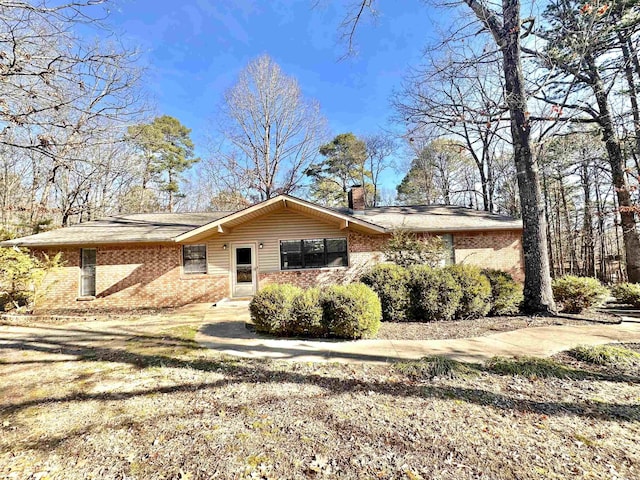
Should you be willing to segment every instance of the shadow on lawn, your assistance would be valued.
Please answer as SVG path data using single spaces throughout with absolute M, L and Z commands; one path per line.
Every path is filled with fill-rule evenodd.
M 277 383 L 281 382 L 314 385 L 337 394 L 347 392 L 368 391 L 388 395 L 425 398 L 460 399 L 470 403 L 501 409 L 549 415 L 571 414 L 585 417 L 609 420 L 637 420 L 640 416 L 640 405 L 631 405 L 611 403 L 571 402 L 545 402 L 528 399 L 520 399 L 480 389 L 443 385 L 417 385 L 413 383 L 399 383 L 367 381 L 268 369 L 269 363 L 264 361 L 243 361 L 244 365 L 238 360 L 181 359 L 171 355 L 139 353 L 100 345 L 101 340 L 122 336 L 129 340 L 139 340 L 143 347 L 183 347 L 191 342 L 176 337 L 121 334 L 110 332 L 86 331 L 86 336 L 78 335 L 78 329 L 65 338 L 62 329 L 57 329 L 58 335 L 35 335 L 17 339 L 0 338 L 0 352 L 9 350 L 28 351 L 75 356 L 77 362 L 101 361 L 127 364 L 140 368 L 161 367 L 184 368 L 207 372 L 215 371 L 224 374 L 226 378 L 212 382 L 199 382 L 121 392 L 91 393 L 74 393 L 66 396 L 29 400 L 18 403 L 0 404 L 0 414 L 11 414 L 36 405 L 79 401 L 102 400 L 122 400 L 151 394 L 185 392 L 220 388 L 233 383 Z M 600 380 L 631 383 L 640 383 L 640 376 L 612 376 L 604 374 L 571 369 L 571 375 L 562 369 L 557 373 L 564 378 Z M 46 364 L 60 361 L 56 359 L 45 359 L 38 363 Z M 492 374 L 510 375 L 506 372 L 490 370 Z M 15 364 L 27 363 L 18 360 Z M 5 361 L 4 366 L 13 364 Z

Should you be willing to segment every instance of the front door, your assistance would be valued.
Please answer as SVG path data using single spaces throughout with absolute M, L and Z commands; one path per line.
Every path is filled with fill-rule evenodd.
M 254 245 L 249 244 L 245 245 L 233 245 L 232 251 L 233 261 L 233 297 L 239 297 L 252 296 L 255 292 L 256 279 L 255 270 L 255 254 Z

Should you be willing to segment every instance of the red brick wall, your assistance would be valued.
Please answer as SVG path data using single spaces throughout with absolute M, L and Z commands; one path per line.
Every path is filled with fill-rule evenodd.
M 455 263 L 470 264 L 485 268 L 492 268 L 507 271 L 518 281 L 524 281 L 524 262 L 522 250 L 522 240 L 520 231 L 497 231 L 493 232 L 479 232 L 454 234 Z
M 58 271 L 49 275 L 46 280 L 46 294 L 38 306 L 38 310 L 73 309 L 89 309 L 112 310 L 149 307 L 175 307 L 197 302 L 215 302 L 229 295 L 229 276 L 223 276 L 183 274 L 181 263 L 181 247 L 176 245 L 138 245 L 134 246 L 97 246 L 96 287 L 96 298 L 90 301 L 78 301 L 80 273 L 80 249 L 62 249 L 65 266 Z M 61 250 L 47 252 L 51 255 Z

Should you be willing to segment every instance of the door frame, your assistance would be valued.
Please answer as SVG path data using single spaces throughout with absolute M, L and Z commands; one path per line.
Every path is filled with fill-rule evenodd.
M 231 261 L 231 297 L 238 297 L 243 295 L 236 295 L 235 292 L 237 284 L 236 279 L 237 275 L 236 260 L 237 257 L 236 252 L 236 248 L 251 248 L 252 284 L 252 291 L 250 295 L 254 295 L 257 291 L 257 250 L 255 242 L 240 242 L 236 243 L 232 243 L 230 247 Z

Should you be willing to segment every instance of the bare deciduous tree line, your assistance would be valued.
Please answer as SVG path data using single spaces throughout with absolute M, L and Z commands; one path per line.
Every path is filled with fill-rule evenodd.
M 135 119 L 142 112 L 142 104 L 137 87 L 139 76 L 135 53 L 106 42 L 89 43 L 80 39 L 73 29 L 80 23 L 98 26 L 102 9 L 99 1 L 50 5 L 46 2 L 1 1 L 0 6 L 0 206 L 3 228 L 16 227 L 20 230 L 36 230 L 53 219 L 62 224 L 68 224 L 72 216 L 79 220 L 112 211 L 115 198 L 120 190 L 125 189 L 135 180 L 136 172 L 128 167 L 128 152 L 118 133 L 122 125 Z

